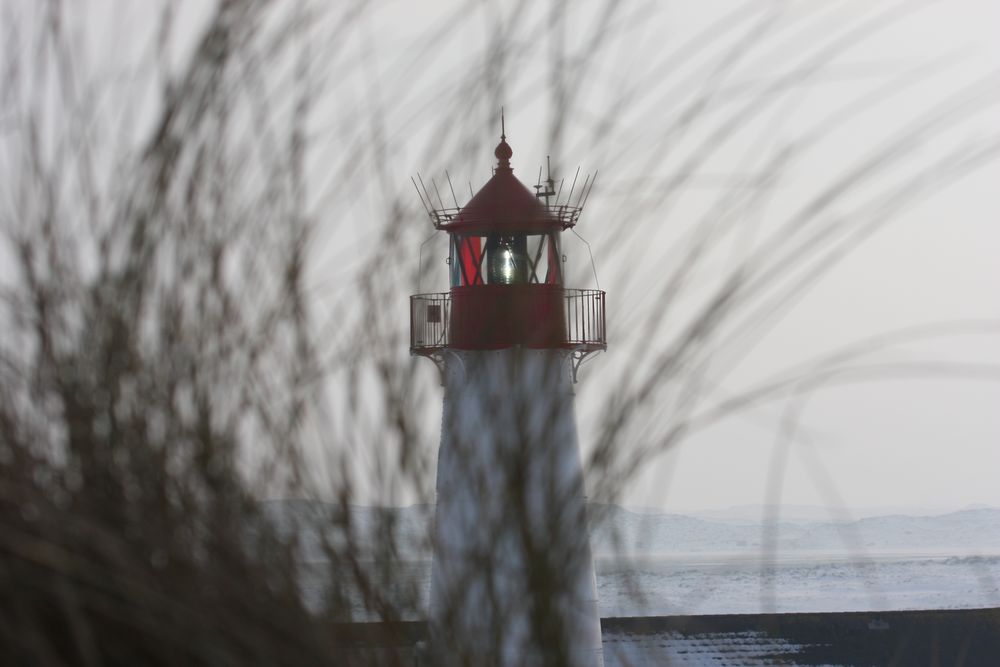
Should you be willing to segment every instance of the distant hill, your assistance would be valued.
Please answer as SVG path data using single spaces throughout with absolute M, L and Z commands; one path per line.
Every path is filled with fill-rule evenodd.
M 779 523 L 775 532 L 779 554 L 816 551 L 851 554 L 870 552 L 965 554 L 972 552 L 1000 553 L 1000 508 L 980 508 L 933 516 L 888 515 L 844 522 Z M 739 518 L 728 521 L 657 512 L 646 509 L 634 510 L 614 505 L 592 505 L 588 506 L 591 520 L 591 545 L 596 556 L 619 556 L 680 555 L 698 553 L 725 553 L 751 555 L 759 551 L 765 538 L 764 526 Z M 338 506 L 300 501 L 267 501 L 263 507 L 283 532 L 298 532 L 308 560 L 321 560 L 325 558 L 319 537 L 324 527 L 347 519 L 351 529 L 351 539 L 364 556 L 375 558 L 421 559 L 431 557 L 428 536 L 433 516 L 433 506 L 419 505 L 402 508 L 350 507 L 346 518 Z M 344 546 L 342 531 L 328 531 L 332 544 Z
M 899 515 L 866 518 L 852 522 L 778 523 L 776 532 L 779 551 L 822 551 L 851 553 L 859 550 L 889 552 L 947 552 L 964 553 L 977 550 L 992 551 L 1000 550 L 1000 508 L 964 510 L 943 515 L 918 517 Z M 632 555 L 675 554 L 698 552 L 751 552 L 761 549 L 766 529 L 760 524 L 720 522 L 673 514 L 657 514 L 646 511 L 638 512 L 615 506 L 591 507 L 594 523 L 591 536 L 594 553 L 605 555 L 619 554 Z
M 790 523 L 805 523 L 848 522 L 865 518 L 895 515 L 920 516 L 937 516 L 963 509 L 991 509 L 987 506 L 970 506 L 961 508 L 896 506 L 853 507 L 847 510 L 817 505 L 802 505 L 784 504 L 777 508 L 780 521 Z M 734 506 L 722 509 L 677 511 L 676 513 L 692 517 L 732 524 L 759 524 L 765 517 L 770 515 L 771 506 L 758 504 Z M 654 513 L 662 513 L 655 510 L 648 510 Z

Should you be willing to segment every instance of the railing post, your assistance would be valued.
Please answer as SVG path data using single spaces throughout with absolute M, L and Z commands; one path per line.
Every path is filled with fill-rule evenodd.
M 586 330 L 584 333 L 585 342 L 590 342 L 592 335 L 593 311 L 593 294 L 589 291 L 584 294 L 584 304 L 586 311 Z
M 607 344 L 606 323 L 605 293 L 601 293 L 599 296 L 601 303 L 601 336 L 603 344 Z

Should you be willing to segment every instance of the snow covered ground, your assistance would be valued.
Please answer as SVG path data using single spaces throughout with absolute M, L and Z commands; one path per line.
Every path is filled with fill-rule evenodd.
M 881 555 L 861 562 L 838 554 L 781 559 L 763 569 L 759 560 L 705 554 L 698 557 L 656 557 L 626 560 L 597 559 L 598 609 L 601 617 L 790 612 L 819 612 L 1000 607 L 1000 553 L 983 556 Z M 415 588 L 419 600 L 409 620 L 422 618 L 430 586 L 430 561 L 400 563 L 395 571 L 400 589 Z M 314 609 L 321 605 L 324 577 L 319 566 L 306 579 L 306 598 Z M 359 605 L 355 609 L 355 620 L 370 620 Z
M 896 515 L 867 517 L 856 521 L 831 522 L 807 521 L 769 526 L 763 523 L 637 512 L 610 506 L 591 536 L 597 558 L 598 593 L 602 617 L 643 615 L 937 609 L 1000 606 L 1000 509 L 979 508 L 933 516 Z
M 833 612 L 1000 607 L 1000 508 L 978 508 L 933 516 L 868 516 L 856 521 L 817 521 L 801 510 L 797 519 L 769 525 L 753 518 L 753 509 L 731 516 L 684 516 L 608 506 L 592 508 L 591 540 L 595 554 L 600 617 L 647 617 L 780 612 Z M 645 633 L 606 628 L 603 643 L 607 667 L 679 666 L 772 664 L 776 656 L 789 665 L 810 646 L 755 632 L 710 632 L 682 634 L 667 630 Z M 413 601 L 404 617 L 415 621 L 424 618 L 430 583 L 430 555 L 423 535 L 433 510 L 425 506 L 391 510 L 402 552 L 414 558 L 378 569 L 388 585 Z M 310 605 L 320 608 L 327 574 L 318 559 L 305 567 L 304 588 Z M 373 533 L 383 511 L 359 507 L 354 523 Z M 374 620 L 357 604 L 353 620 Z
M 599 508 L 591 538 L 596 557 L 599 610 L 601 617 L 778 612 L 814 612 L 967 608 L 1000 606 L 1000 509 L 980 508 L 936 516 L 918 517 L 899 515 L 867 518 L 852 522 L 781 523 L 775 528 L 756 523 L 641 512 L 606 506 Z M 414 593 L 409 618 L 422 618 L 430 585 L 430 556 L 421 537 L 430 515 L 428 507 L 393 509 L 395 523 L 402 528 L 401 551 L 415 557 L 380 570 L 393 588 Z M 306 567 L 304 585 L 307 600 L 316 608 L 322 604 L 325 575 L 321 561 Z M 376 522 L 379 510 L 359 508 L 355 523 Z M 767 551 L 761 545 L 770 543 L 776 548 Z M 355 619 L 365 618 L 359 607 Z
M 882 554 L 861 560 L 842 554 L 811 553 L 788 556 L 762 566 L 761 560 L 706 554 L 696 557 L 661 557 L 626 560 L 597 560 L 598 597 L 602 617 L 781 612 L 817 612 L 967 608 L 1000 606 L 1000 554 L 949 556 L 921 554 Z

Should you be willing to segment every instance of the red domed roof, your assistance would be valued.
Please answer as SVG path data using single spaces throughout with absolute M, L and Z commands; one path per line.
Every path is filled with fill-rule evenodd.
M 458 213 L 447 223 L 440 226 L 447 232 L 482 233 L 498 231 L 543 233 L 552 230 L 561 230 L 564 226 L 563 222 L 538 200 L 536 195 L 532 192 L 513 175 L 509 162 L 512 150 L 503 138 L 495 151 L 499 163 L 492 177 Z

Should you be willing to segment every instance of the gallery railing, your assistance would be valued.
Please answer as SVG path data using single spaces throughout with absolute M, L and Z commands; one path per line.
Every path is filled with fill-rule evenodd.
M 410 297 L 410 318 L 411 326 L 410 349 L 413 354 L 430 355 L 450 347 L 465 349 L 485 349 L 477 345 L 469 345 L 469 317 L 487 322 L 490 330 L 486 335 L 492 342 L 484 348 L 491 349 L 506 347 L 526 341 L 543 340 L 545 344 L 529 344 L 530 347 L 551 347 L 592 351 L 606 349 L 605 291 L 589 289 L 561 289 L 564 327 L 554 328 L 541 317 L 535 321 L 512 322 L 502 319 L 491 325 L 495 313 L 490 309 L 499 302 L 509 307 L 509 300 L 498 301 L 497 296 L 504 296 L 508 289 L 512 295 L 523 289 L 527 294 L 550 286 L 520 286 L 498 286 L 470 287 L 462 288 L 462 335 L 455 341 L 452 336 L 453 294 L 449 292 L 414 295 Z M 531 335 L 536 322 L 545 329 L 541 338 Z M 547 310 L 558 318 L 558 306 L 554 305 Z M 538 310 L 524 310 L 537 317 Z M 559 331 L 554 340 L 550 334 Z M 483 340 L 481 336 L 471 336 L 477 340 Z M 503 328 L 499 335 L 495 335 L 498 328 Z

